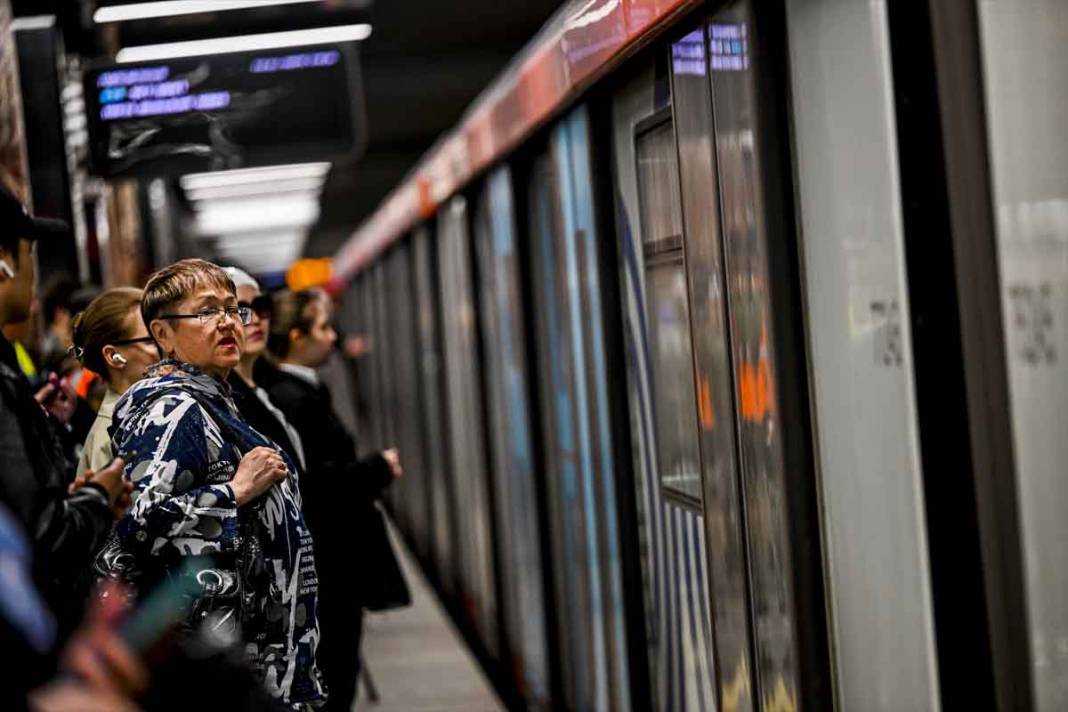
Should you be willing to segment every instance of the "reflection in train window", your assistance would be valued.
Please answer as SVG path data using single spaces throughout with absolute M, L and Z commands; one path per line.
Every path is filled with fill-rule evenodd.
M 640 206 L 647 293 L 647 310 L 650 334 L 658 470 L 663 489 L 699 503 L 701 499 L 701 482 L 689 310 L 683 246 L 682 216 L 677 158 L 672 123 L 668 120 L 639 134 L 636 139 Z

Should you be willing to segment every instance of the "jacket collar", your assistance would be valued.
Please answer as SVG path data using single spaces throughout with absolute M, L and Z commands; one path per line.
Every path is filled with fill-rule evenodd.
M 279 363 L 277 369 L 294 376 L 315 387 L 320 386 L 320 380 L 316 371 L 309 367 L 295 364 Z

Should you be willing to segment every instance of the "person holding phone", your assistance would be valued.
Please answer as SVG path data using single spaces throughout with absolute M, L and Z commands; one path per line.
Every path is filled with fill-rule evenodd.
M 172 576 L 188 556 L 211 555 L 218 565 L 199 572 L 196 577 L 203 586 L 206 604 L 195 608 L 193 623 L 208 621 L 221 634 L 242 638 L 248 656 L 271 696 L 296 709 L 319 706 L 327 696 L 315 662 L 318 643 L 318 584 L 312 539 L 302 515 L 297 469 L 289 455 L 246 422 L 234 405 L 226 379 L 241 359 L 250 310 L 239 306 L 233 281 L 220 267 L 199 259 L 182 260 L 155 273 L 144 287 L 141 316 L 166 359 L 156 364 L 117 401 L 110 433 L 113 450 L 126 459 L 125 477 L 134 484 L 134 504 L 116 529 L 119 541 L 145 579 L 160 581 Z
M 67 491 L 74 480 L 74 463 L 67 458 L 58 435 L 59 424 L 44 409 L 57 399 L 43 394 L 43 403 L 36 400 L 34 391 L 21 369 L 13 345 L 0 335 L 0 451 L 5 455 L 0 474 L 0 500 L 7 505 L 33 539 L 35 581 L 58 621 L 61 640 L 81 619 L 92 561 L 105 542 L 113 523 L 112 509 L 124 491 L 121 475 L 121 460 L 94 473 L 85 487 Z M 29 315 L 34 296 L 36 276 L 35 242 L 63 232 L 62 224 L 29 217 L 16 197 L 8 189 L 0 187 L 0 298 L 0 326 L 25 320 Z

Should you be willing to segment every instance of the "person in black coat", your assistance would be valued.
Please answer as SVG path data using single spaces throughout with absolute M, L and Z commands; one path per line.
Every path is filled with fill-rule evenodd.
M 331 356 L 337 337 L 332 325 L 333 306 L 326 294 L 316 289 L 300 292 L 284 292 L 276 297 L 267 346 L 278 361 L 275 366 L 262 359 L 255 366 L 255 382 L 267 390 L 271 399 L 298 431 L 306 459 L 306 472 L 301 487 L 306 519 L 315 539 L 315 552 L 321 586 L 321 638 L 319 659 L 330 693 L 327 709 L 349 710 L 356 695 L 363 608 L 378 609 L 408 604 L 408 593 L 376 503 L 383 490 L 402 473 L 395 448 L 358 461 L 355 439 L 336 414 L 328 388 L 320 382 L 315 369 Z
M 60 640 L 66 636 L 80 620 L 89 585 L 92 560 L 104 544 L 114 521 L 113 509 L 129 491 L 121 479 L 122 460 L 88 476 L 73 489 L 75 463 L 65 455 L 58 433 L 72 413 L 71 403 L 55 385 L 48 385 L 36 394 L 20 368 L 13 345 L 0 335 L 0 451 L 5 459 L 0 474 L 0 501 L 7 505 L 28 533 L 33 544 L 34 580 L 59 623 Z M 14 194 L 0 186 L 0 326 L 28 318 L 33 297 L 36 273 L 35 240 L 62 231 L 55 222 L 28 218 Z

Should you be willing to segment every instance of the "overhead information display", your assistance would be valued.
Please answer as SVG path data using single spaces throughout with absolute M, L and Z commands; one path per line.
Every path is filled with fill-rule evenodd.
M 239 168 L 286 162 L 330 159 L 353 153 L 362 140 L 363 117 L 358 64 L 353 53 L 341 47 L 321 46 L 310 48 L 223 54 L 146 63 L 98 65 L 85 75 L 85 90 L 90 133 L 93 172 L 106 177 L 142 174 L 182 173 Z

